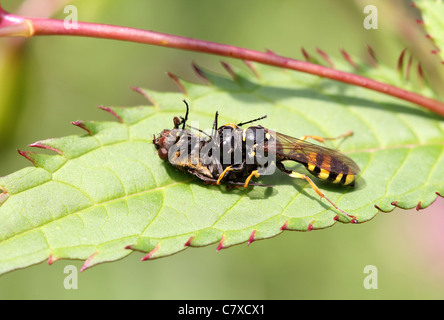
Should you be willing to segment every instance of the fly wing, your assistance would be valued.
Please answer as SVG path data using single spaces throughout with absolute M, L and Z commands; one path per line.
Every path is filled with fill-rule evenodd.
M 267 148 L 268 152 L 276 152 L 276 155 L 286 160 L 293 160 L 302 163 L 307 163 L 321 168 L 330 172 L 340 174 L 348 171 L 349 174 L 359 174 L 360 170 L 356 163 L 351 159 L 340 152 L 336 150 L 316 145 L 300 139 L 269 130 L 270 135 L 275 138 L 275 143 L 269 143 Z

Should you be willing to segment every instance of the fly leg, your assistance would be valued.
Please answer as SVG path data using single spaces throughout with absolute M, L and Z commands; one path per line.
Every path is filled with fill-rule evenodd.
M 228 172 L 233 171 L 238 172 L 243 170 L 244 168 L 244 163 L 240 163 L 242 164 L 231 165 L 225 168 L 221 174 L 219 176 L 216 183 L 218 185 L 222 184 L 221 183 L 221 181 Z
M 244 186 L 244 188 L 247 188 L 253 176 L 258 177 L 260 177 L 260 173 L 259 175 L 258 170 L 253 170 L 250 175 L 249 175 L 245 181 Z
M 334 203 L 328 198 L 325 195 L 308 176 L 299 173 L 295 171 L 286 169 L 282 162 L 278 161 L 276 164 L 277 168 L 291 177 L 294 178 L 302 179 L 308 182 L 313 190 L 322 198 L 326 199 L 332 206 L 344 216 L 348 218 L 349 218 L 351 223 L 357 223 L 357 219 L 354 215 L 350 215 L 341 209 Z

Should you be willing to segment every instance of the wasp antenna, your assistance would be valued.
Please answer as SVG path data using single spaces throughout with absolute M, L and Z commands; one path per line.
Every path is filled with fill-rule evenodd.
M 251 123 L 256 121 L 261 120 L 268 117 L 266 116 L 268 115 L 264 115 L 264 116 L 251 120 L 244 122 L 238 123 L 237 126 L 242 126 L 246 124 Z
M 211 135 L 213 139 L 214 139 L 217 133 L 218 127 L 218 111 L 216 111 L 215 116 L 215 118 L 213 124 L 212 133 Z
M 182 130 L 186 129 L 185 128 L 186 122 L 188 119 L 189 110 L 189 106 L 186 100 L 184 98 L 183 102 L 185 103 L 186 107 L 186 112 L 185 117 L 182 121 L 183 127 L 182 125 Z

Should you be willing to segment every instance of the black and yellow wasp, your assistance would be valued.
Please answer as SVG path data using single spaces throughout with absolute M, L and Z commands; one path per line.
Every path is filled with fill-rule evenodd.
M 230 122 L 218 128 L 218 112 L 216 112 L 211 134 L 206 133 L 200 129 L 186 126 L 189 112 L 189 107 L 185 100 L 186 108 L 185 117 L 173 117 L 174 129 L 164 129 L 158 137 L 153 136 L 153 142 L 161 159 L 167 160 L 178 169 L 192 174 L 207 184 L 225 184 L 233 186 L 267 186 L 250 180 L 254 177 L 272 173 L 276 168 L 293 178 L 306 180 L 317 194 L 328 201 L 335 208 L 353 222 L 357 222 L 356 218 L 348 214 L 339 208 L 329 199 L 325 195 L 307 175 L 288 169 L 284 166 L 284 161 L 293 161 L 303 164 L 312 175 L 318 178 L 335 184 L 347 186 L 354 186 L 356 175 L 361 171 L 353 160 L 336 150 L 310 143 L 305 140 L 309 138 L 322 142 L 351 135 L 351 131 L 336 138 L 325 138 L 317 136 L 304 136 L 298 139 L 266 128 L 259 125 L 242 128 L 242 126 L 262 119 L 267 116 L 236 124 Z M 185 128 L 193 129 L 200 132 L 195 133 Z

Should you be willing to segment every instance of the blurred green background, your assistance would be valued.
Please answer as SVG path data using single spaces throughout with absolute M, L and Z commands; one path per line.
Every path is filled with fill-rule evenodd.
M 134 253 L 117 262 L 102 264 L 79 274 L 78 290 L 66 290 L 63 285 L 65 265 L 83 266 L 81 261 L 58 261 L 50 266 L 45 263 L 9 273 L 0 277 L 0 299 L 329 299 L 444 299 L 444 232 L 443 199 L 439 199 L 426 210 L 395 210 L 390 213 L 380 213 L 370 222 L 360 225 L 336 225 L 329 229 L 303 233 L 286 231 L 273 239 L 240 245 L 216 252 L 217 244 L 202 248 L 190 248 L 178 254 L 157 260 L 141 262 L 142 253 Z M 188 80 L 200 82 L 190 66 L 193 61 L 204 67 L 222 73 L 221 60 L 244 67 L 242 62 L 214 56 L 131 43 L 84 38 L 47 36 L 34 38 L 24 42 L 20 39 L 0 39 L 0 98 L 2 123 L 0 142 L 0 177 L 31 164 L 18 155 L 16 149 L 31 150 L 27 145 L 41 139 L 83 133 L 69 122 L 77 120 L 113 120 L 110 115 L 98 109 L 97 105 L 130 106 L 148 104 L 143 97 L 130 90 L 130 85 L 165 91 L 179 91 L 165 72 L 171 72 Z M 378 1 L 335 1 L 323 0 L 301 1 L 196 1 L 167 0 L 159 1 L 121 0 L 93 1 L 79 0 L 69 2 L 77 7 L 80 21 L 107 23 L 153 30 L 261 50 L 270 49 L 282 55 L 302 59 L 301 46 L 314 55 L 317 46 L 334 58 L 340 58 L 339 48 L 345 48 L 351 55 L 362 56 L 368 43 L 374 48 L 380 60 L 395 68 L 399 54 L 408 44 L 397 28 L 397 20 L 387 6 Z M 379 11 L 379 29 L 367 31 L 363 26 L 365 4 L 377 4 Z M 378 290 L 364 289 L 364 267 L 372 264 L 378 269 Z M 4 0 L 0 2 L 7 11 L 16 12 L 24 1 Z M 53 1 L 40 0 L 40 10 L 55 9 Z M 55 17 L 64 19 L 63 5 L 59 5 Z M 409 11 L 409 1 L 399 1 Z M 29 16 L 34 14 L 30 7 L 25 7 Z

